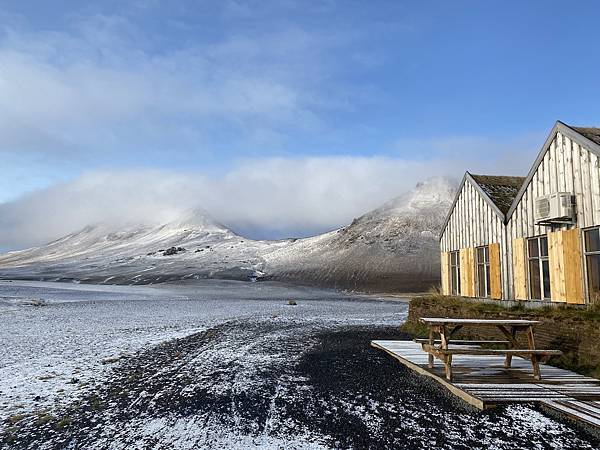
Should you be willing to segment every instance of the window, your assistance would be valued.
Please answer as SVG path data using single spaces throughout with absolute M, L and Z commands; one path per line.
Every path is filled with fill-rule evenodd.
M 452 295 L 460 295 L 461 290 L 460 289 L 460 259 L 458 251 L 450 252 L 450 261 L 451 283 L 451 291 Z
M 490 247 L 486 246 L 476 248 L 477 256 L 477 279 L 478 297 L 490 297 L 490 275 L 489 252 L 489 248 Z
M 550 276 L 548 254 L 548 244 L 546 235 L 528 239 L 528 255 L 530 299 L 545 300 L 550 299 Z
M 600 228 L 595 228 L 584 231 L 585 253 L 589 299 L 590 303 L 600 302 Z

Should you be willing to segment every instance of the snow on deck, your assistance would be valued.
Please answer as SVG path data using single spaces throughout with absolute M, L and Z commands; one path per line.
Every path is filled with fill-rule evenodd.
M 539 403 L 543 406 L 559 411 L 589 425 L 600 427 L 600 380 L 584 376 L 570 371 L 547 365 L 541 365 L 542 380 L 534 380 L 530 361 L 520 358 L 513 359 L 511 368 L 504 368 L 504 356 L 470 355 L 455 355 L 452 362 L 453 381 L 446 380 L 443 363 L 436 359 L 432 370 L 428 366 L 428 354 L 423 351 L 420 344 L 410 341 L 395 341 L 373 340 L 371 345 L 388 353 L 409 368 L 423 375 L 431 377 L 457 396 L 474 406 L 484 409 L 501 404 L 520 403 Z

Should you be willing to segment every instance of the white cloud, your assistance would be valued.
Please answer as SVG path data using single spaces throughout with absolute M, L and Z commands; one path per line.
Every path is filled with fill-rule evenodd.
M 424 160 L 434 159 L 459 162 L 463 172 L 467 170 L 473 173 L 524 176 L 528 171 L 545 138 L 544 134 L 540 132 L 514 136 L 501 137 L 463 136 L 451 136 L 422 139 L 400 139 L 395 144 L 395 148 L 418 156 Z
M 63 180 L 71 180 L 21 196 L 0 206 L 0 249 L 38 245 L 94 222 L 164 222 L 191 207 L 202 206 L 218 219 L 239 232 L 266 230 L 278 235 L 315 232 L 335 228 L 413 187 L 419 180 L 437 175 L 461 175 L 464 170 L 515 173 L 514 167 L 523 168 L 531 161 L 530 140 L 483 139 L 466 137 L 404 140 L 397 142 L 398 158 L 393 151 L 386 157 L 333 156 L 329 157 L 268 158 L 270 146 L 285 151 L 287 141 L 311 142 L 315 136 L 327 137 L 314 152 L 322 151 L 329 141 L 342 148 L 348 140 L 331 138 L 340 130 L 329 130 L 323 118 L 332 111 L 345 113 L 355 111 L 378 96 L 376 88 L 361 84 L 348 89 L 339 73 L 359 73 L 361 67 L 373 68 L 380 54 L 355 52 L 356 30 L 298 28 L 288 23 L 278 27 L 269 18 L 259 28 L 252 22 L 236 22 L 221 36 L 190 33 L 187 39 L 163 44 L 168 35 L 141 30 L 127 17 L 95 15 L 71 17 L 60 31 L 31 31 L 24 20 L 4 16 L 0 31 L 0 156 L 5 171 L 0 187 L 0 199 L 14 199 L 18 194 Z M 220 163 L 241 152 L 230 149 L 237 145 L 260 158 L 243 160 L 218 177 L 205 168 L 194 171 L 137 169 L 146 163 L 152 167 L 203 167 L 203 157 L 228 152 Z M 223 14 L 244 17 L 244 8 L 233 0 Z M 339 54 L 353 54 L 352 67 L 340 65 Z M 108 170 L 101 167 L 134 167 L 129 170 Z M 525 161 L 521 166 L 508 159 L 506 155 Z M 270 5 L 260 11 L 269 15 Z
M 460 155 L 453 151 L 444 157 L 425 160 L 411 160 L 388 157 L 364 157 L 272 158 L 242 161 L 220 177 L 211 177 L 204 173 L 160 170 L 95 171 L 86 173 L 74 180 L 31 193 L 11 202 L 0 205 L 0 248 L 15 248 L 41 244 L 93 223 L 108 222 L 117 226 L 127 223 L 162 223 L 172 220 L 189 209 L 199 207 L 207 211 L 217 220 L 242 233 L 266 230 L 277 236 L 324 231 L 346 224 L 354 218 L 411 189 L 420 181 L 432 176 L 461 176 L 465 169 L 482 173 L 499 173 L 503 154 L 475 160 L 470 152 Z M 520 155 L 524 165 L 529 164 L 534 152 L 528 149 L 526 156 Z
M 345 45 L 343 38 L 291 27 L 281 30 L 237 32 L 219 40 L 208 39 L 166 47 L 160 51 L 147 48 L 152 38 L 138 30 L 134 23 L 123 17 L 98 15 L 75 20 L 68 31 L 30 32 L 15 24 L 0 28 L 0 154 L 18 150 L 36 152 L 45 156 L 66 153 L 73 156 L 122 150 L 124 145 L 131 144 L 128 150 L 169 147 L 185 151 L 191 146 L 204 144 L 213 130 L 225 127 L 240 141 L 255 135 L 281 137 L 281 129 L 291 125 L 296 129 L 313 129 L 318 123 L 319 110 L 343 107 L 345 94 L 330 89 L 323 95 L 331 65 L 326 54 Z
M 0 204 L 0 248 L 14 248 L 41 244 L 93 223 L 106 222 L 118 225 L 126 223 L 160 223 L 172 220 L 189 208 L 202 207 L 218 220 L 237 230 L 278 230 L 284 234 L 289 230 L 325 230 L 344 224 L 353 218 L 410 188 L 424 176 L 432 174 L 430 164 L 383 158 L 332 157 L 300 159 L 272 159 L 242 162 L 219 179 L 210 178 L 202 174 L 153 170 L 138 170 L 107 172 L 89 172 L 70 182 L 59 184 L 24 196 L 12 202 Z

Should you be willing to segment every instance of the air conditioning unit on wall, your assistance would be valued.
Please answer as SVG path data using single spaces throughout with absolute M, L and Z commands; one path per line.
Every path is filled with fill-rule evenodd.
M 557 223 L 572 223 L 574 219 L 575 205 L 574 196 L 568 192 L 560 192 L 536 198 L 535 201 L 535 219 L 537 224 L 543 225 Z

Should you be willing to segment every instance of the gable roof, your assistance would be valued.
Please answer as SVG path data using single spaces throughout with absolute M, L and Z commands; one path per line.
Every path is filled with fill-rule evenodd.
M 513 201 L 517 195 L 520 188 L 525 180 L 525 177 L 511 176 L 479 175 L 471 174 L 471 176 L 503 214 L 504 215 L 508 212 Z
M 522 177 L 485 176 L 487 175 L 472 175 L 466 171 L 458 190 L 441 229 L 440 240 L 447 226 L 464 186 L 466 182 L 469 182 L 481 196 L 490 206 L 495 213 L 503 222 L 505 219 L 505 213 L 496 203 L 492 198 L 490 193 L 497 192 L 498 201 L 502 204 L 501 198 L 503 197 L 502 192 L 505 188 L 501 187 L 502 183 L 506 184 L 510 183 L 508 179 L 520 178 Z M 476 181 L 475 177 L 478 177 L 480 181 Z M 517 189 L 515 187 L 514 192 L 516 193 Z M 514 180 L 512 182 L 514 185 Z
M 558 120 L 549 134 L 536 159 L 517 194 L 514 199 L 512 204 L 506 215 L 506 223 L 510 219 L 533 177 L 549 148 L 557 133 L 560 132 L 598 156 L 600 156 L 600 128 L 588 127 L 571 127 Z
M 571 127 L 560 121 L 556 121 L 531 168 L 526 177 L 475 175 L 466 172 L 460 185 L 442 228 L 440 239 L 444 232 L 466 181 L 470 181 L 476 189 L 488 203 L 504 223 L 508 223 L 517 206 L 549 148 L 557 133 L 560 132 L 589 151 L 600 157 L 600 127 Z
M 590 140 L 595 143 L 600 145 L 600 128 L 592 127 L 569 127 L 571 128 L 586 138 Z

